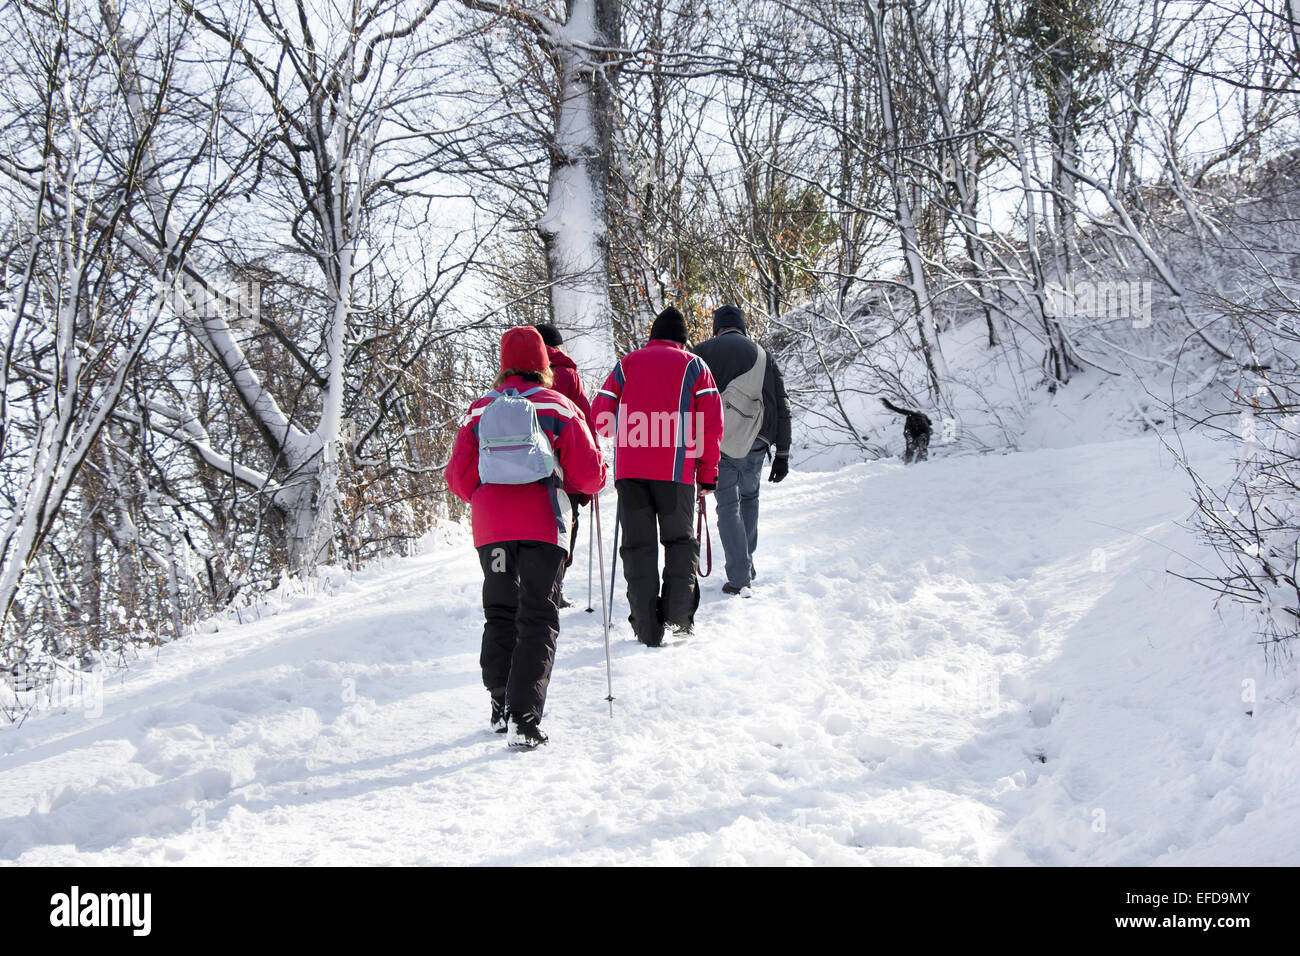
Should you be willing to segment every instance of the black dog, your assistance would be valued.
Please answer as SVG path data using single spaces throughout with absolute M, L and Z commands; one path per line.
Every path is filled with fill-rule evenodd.
M 880 399 L 885 407 L 892 411 L 906 416 L 904 428 L 906 443 L 903 459 L 904 463 L 912 463 L 926 460 L 928 456 L 928 447 L 931 437 L 932 427 L 930 418 L 921 412 L 902 408 L 894 405 L 886 399 Z

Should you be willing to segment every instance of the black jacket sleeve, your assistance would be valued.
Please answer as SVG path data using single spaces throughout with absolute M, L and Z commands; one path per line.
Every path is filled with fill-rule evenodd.
M 763 392 L 764 400 L 764 421 L 760 436 L 774 445 L 777 454 L 788 455 L 791 443 L 791 418 L 789 404 L 782 376 L 771 353 L 768 353 Z

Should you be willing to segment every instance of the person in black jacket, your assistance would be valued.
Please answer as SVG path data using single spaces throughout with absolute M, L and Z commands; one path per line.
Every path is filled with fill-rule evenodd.
M 791 437 L 790 411 L 782 376 L 772 356 L 748 337 L 744 317 L 739 307 L 724 305 L 713 312 L 713 336 L 693 350 L 708 364 L 719 390 L 723 393 L 727 427 L 745 429 L 745 386 L 761 379 L 762 420 L 748 449 L 728 448 L 725 428 L 715 497 L 720 538 L 724 548 L 727 581 L 721 590 L 730 595 L 743 594 L 755 576 L 753 556 L 756 550 L 761 470 L 769 451 L 775 450 L 768 481 L 779 482 L 787 475 Z M 765 363 L 761 375 L 756 366 L 759 361 Z M 736 387 L 731 394 L 727 389 L 735 381 Z M 738 432 L 745 439 L 750 431 Z

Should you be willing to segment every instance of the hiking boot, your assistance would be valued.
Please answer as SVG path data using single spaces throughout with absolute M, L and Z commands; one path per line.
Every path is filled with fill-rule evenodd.
M 540 728 L 537 721 L 532 717 L 525 715 L 518 717 L 511 716 L 509 720 L 509 731 L 507 741 L 508 748 L 520 750 L 531 750 L 548 743 L 548 737 Z
M 752 590 L 747 586 L 736 587 L 727 582 L 722 587 L 722 593 L 731 596 L 739 596 L 747 598 L 752 596 Z
M 573 603 L 564 596 L 563 589 L 563 580 L 556 582 L 552 590 L 551 599 L 557 608 L 560 609 L 571 607 Z
M 504 695 L 493 695 L 491 702 L 490 726 L 493 733 L 504 734 L 507 730 L 508 717 Z
M 661 610 L 661 601 L 656 606 L 656 618 L 654 622 L 647 622 L 643 628 L 638 631 L 636 623 L 629 614 L 629 623 L 633 625 L 633 631 L 638 641 L 648 647 L 659 647 L 662 643 L 664 627 Z
M 693 623 L 688 623 L 682 624 L 674 623 L 669 625 L 674 636 L 681 638 L 685 638 L 694 636 L 695 632 Z

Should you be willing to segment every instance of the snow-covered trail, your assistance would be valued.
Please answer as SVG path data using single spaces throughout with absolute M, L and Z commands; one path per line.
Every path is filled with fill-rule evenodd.
M 480 572 L 466 538 L 350 579 L 333 595 L 301 599 L 278 613 L 168 647 L 106 688 L 102 717 L 53 712 L 0 732 L 0 860 L 32 864 L 215 863 L 319 864 L 736 863 L 1294 863 L 1300 856 L 1300 770 L 1293 758 L 1300 722 L 1295 680 L 1270 674 L 1244 623 L 1214 613 L 1208 593 L 1165 573 L 1200 555 L 1181 521 L 1189 510 L 1182 477 L 1152 438 L 1059 450 L 935 460 L 913 469 L 883 461 L 764 485 L 756 598 L 723 599 L 720 547 L 697 620 L 701 636 L 661 650 L 642 649 L 627 633 L 620 594 L 614 647 L 615 719 L 607 717 L 600 616 L 584 614 L 586 529 L 567 590 L 580 605 L 566 611 L 545 723 L 552 745 L 537 753 L 510 753 L 486 728 L 487 701 L 477 670 Z M 1255 680 L 1255 703 L 1242 702 L 1246 680 Z

